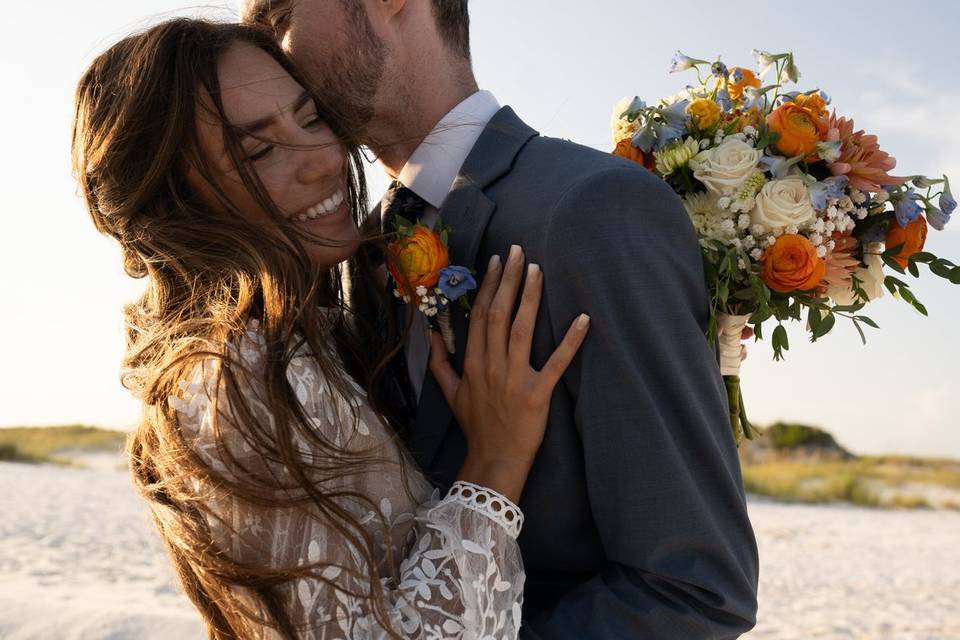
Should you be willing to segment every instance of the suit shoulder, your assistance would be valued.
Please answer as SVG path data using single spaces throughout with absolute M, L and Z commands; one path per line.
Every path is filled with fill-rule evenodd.
M 590 188 L 596 187 L 598 182 L 623 185 L 628 183 L 632 188 L 664 194 L 673 193 L 668 185 L 648 170 L 634 162 L 618 156 L 567 140 L 542 136 L 538 136 L 530 141 L 524 149 L 519 165 L 535 166 L 545 170 L 569 187 L 575 188 L 580 185 Z

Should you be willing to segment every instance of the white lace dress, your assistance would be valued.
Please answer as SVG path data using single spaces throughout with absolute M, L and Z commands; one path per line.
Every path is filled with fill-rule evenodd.
M 381 550 L 380 575 L 389 576 L 388 552 L 399 566 L 399 579 L 380 579 L 392 626 L 402 637 L 419 640 L 460 639 L 514 639 L 518 635 L 524 575 L 516 540 L 523 518 L 518 508 L 498 493 L 467 483 L 457 483 L 442 499 L 410 462 L 405 481 L 397 463 L 403 455 L 369 405 L 363 389 L 353 384 L 348 398 L 327 382 L 314 359 L 300 351 L 290 364 L 286 375 L 313 426 L 329 440 L 351 449 L 379 448 L 385 463 L 319 485 L 329 492 L 352 490 L 375 499 L 380 513 L 355 498 L 336 499 L 366 526 Z M 218 546 L 236 560 L 276 568 L 322 562 L 322 578 L 295 579 L 282 588 L 295 623 L 307 629 L 297 637 L 321 640 L 348 640 L 390 637 L 371 612 L 366 599 L 348 594 L 369 592 L 369 584 L 357 577 L 364 564 L 359 552 L 317 514 L 309 516 L 293 508 L 256 505 L 193 478 L 194 488 L 216 515 L 207 519 Z M 256 459 L 247 443 L 230 430 L 231 410 L 223 389 L 213 390 L 211 381 L 218 380 L 217 363 L 212 360 L 197 368 L 194 378 L 181 384 L 181 393 L 169 399 L 187 439 L 206 462 L 227 476 L 236 468 L 216 445 L 218 440 L 238 463 L 289 477 L 287 469 Z M 254 321 L 233 354 L 253 371 L 262 370 L 263 344 Z M 248 405 L 266 431 L 274 428 L 261 388 L 243 389 Z M 279 633 L 265 626 L 258 629 L 258 638 L 278 638 Z M 319 455 L 300 441 L 304 456 Z M 241 588 L 234 589 L 239 600 L 249 602 Z

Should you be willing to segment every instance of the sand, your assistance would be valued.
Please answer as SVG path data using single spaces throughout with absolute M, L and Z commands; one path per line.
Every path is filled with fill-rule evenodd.
M 0 638 L 7 640 L 160 640 L 204 638 L 203 628 L 192 606 L 178 590 L 161 545 L 126 473 L 100 460 L 94 469 L 79 469 L 0 463 Z M 746 638 L 788 640 L 812 639 L 931 640 L 960 639 L 960 513 L 943 511 L 881 511 L 849 506 L 793 506 L 751 498 L 750 510 L 762 553 L 759 624 Z

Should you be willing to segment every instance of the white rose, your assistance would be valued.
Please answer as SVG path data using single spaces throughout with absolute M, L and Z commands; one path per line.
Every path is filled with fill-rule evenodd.
M 864 246 L 864 261 L 867 266 L 858 269 L 855 275 L 861 282 L 861 286 L 870 301 L 876 300 L 884 295 L 885 288 L 884 284 L 883 262 L 880 255 L 883 250 L 883 243 L 869 243 Z M 856 301 L 856 297 L 852 287 L 829 287 L 826 293 L 837 305 L 853 305 Z
M 745 180 L 756 172 L 762 152 L 743 141 L 735 138 L 728 138 L 720 146 L 700 152 L 690 163 L 694 171 L 694 177 L 704 184 L 710 192 L 717 194 L 733 193 L 742 185 Z
M 808 188 L 801 178 L 787 178 L 779 180 L 774 180 L 766 183 L 756 197 L 756 205 L 751 214 L 751 218 L 754 224 L 761 224 L 768 228 L 775 230 L 793 226 L 800 227 L 815 217 L 815 212 L 812 205 Z

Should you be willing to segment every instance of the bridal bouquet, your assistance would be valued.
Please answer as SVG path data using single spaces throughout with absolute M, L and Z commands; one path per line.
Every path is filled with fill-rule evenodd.
M 770 336 L 776 361 L 789 346 L 784 322 L 804 320 L 812 342 L 830 332 L 838 317 L 850 320 L 866 344 L 863 326 L 879 327 L 860 311 L 887 290 L 926 316 L 926 310 L 900 275 L 919 277 L 921 264 L 935 275 L 960 285 L 960 267 L 923 249 L 929 226 L 941 231 L 957 206 L 947 177 L 893 176 L 896 160 L 880 148 L 877 137 L 855 129 L 854 120 L 830 108 L 831 100 L 822 89 L 785 90 L 801 78 L 792 53 L 773 54 L 755 50 L 756 68 L 733 67 L 676 54 L 670 72 L 695 71 L 698 83 L 649 106 L 639 98 L 626 99 L 615 107 L 612 122 L 615 154 L 634 160 L 665 180 L 681 197 L 698 234 L 711 301 L 708 341 L 719 339 L 721 366 L 730 401 L 731 424 L 737 441 L 753 434 L 744 409 L 739 377 L 741 329 L 749 322 L 757 340 L 763 339 L 765 322 L 776 324 Z M 772 80 L 762 81 L 773 70 Z

